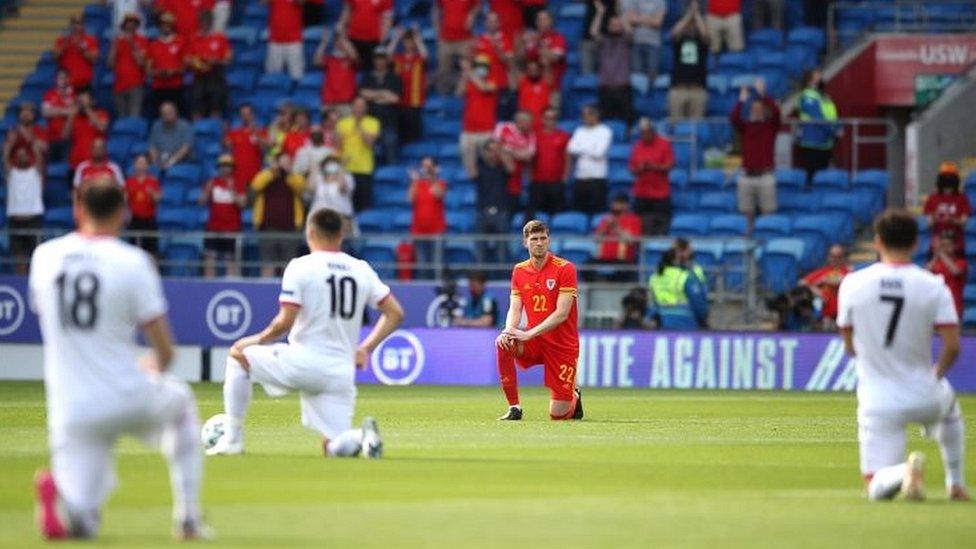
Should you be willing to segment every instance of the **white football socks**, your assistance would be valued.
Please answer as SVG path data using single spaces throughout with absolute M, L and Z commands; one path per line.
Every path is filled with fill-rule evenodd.
M 329 457 L 355 457 L 361 452 L 363 434 L 362 429 L 351 429 L 342 433 L 335 438 L 329 441 L 326 447 L 326 452 Z
M 242 437 L 243 422 L 252 397 L 252 384 L 247 372 L 239 362 L 228 356 L 225 368 L 225 379 L 223 389 L 223 395 L 225 412 L 229 417 L 227 429 L 230 442 L 240 442 Z
M 168 462 L 173 500 L 173 516 L 175 521 L 199 520 L 201 516 L 200 500 L 203 466 L 203 455 L 200 449 L 199 434 L 200 428 L 195 400 L 188 388 L 183 412 L 176 422 L 170 425 L 164 430 L 161 441 L 161 449 Z
M 868 486 L 868 499 L 874 501 L 888 499 L 892 498 L 899 493 L 907 471 L 907 463 L 903 463 L 893 466 L 885 467 L 875 472 L 873 477 Z
M 965 487 L 964 470 L 964 425 L 960 408 L 957 402 L 952 411 L 943 421 L 936 425 L 933 435 L 939 446 L 945 472 L 945 481 L 947 489 L 953 486 Z

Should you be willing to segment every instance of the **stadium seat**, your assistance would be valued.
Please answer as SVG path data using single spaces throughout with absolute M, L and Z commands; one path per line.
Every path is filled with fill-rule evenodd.
M 746 234 L 747 226 L 747 220 L 744 215 L 734 214 L 720 215 L 711 218 L 708 234 L 712 236 L 742 236 Z
M 173 206 L 178 206 L 183 204 L 187 193 L 187 188 L 178 180 L 173 181 L 168 181 L 166 185 L 162 186 L 160 201 L 159 200 L 160 205 Z
M 967 284 L 964 289 L 963 299 L 966 308 L 976 306 L 976 284 Z
M 557 234 L 587 234 L 589 225 L 588 218 L 585 213 L 573 211 L 566 211 L 555 214 L 550 221 L 549 226 L 552 233 Z
M 110 129 L 109 136 L 119 138 L 127 137 L 136 140 L 143 140 L 147 137 L 148 129 L 148 125 L 145 119 L 137 117 L 128 117 L 115 120 Z
M 438 147 L 435 143 L 427 141 L 406 144 L 400 150 L 400 155 L 403 160 L 409 163 L 418 163 L 422 157 L 429 156 L 436 157 L 438 153 Z
M 763 249 L 760 260 L 761 280 L 764 287 L 769 291 L 775 293 L 782 293 L 794 287 L 799 277 L 801 259 L 806 255 L 804 241 L 796 238 L 779 238 L 768 241 Z
M 773 214 L 771 215 L 763 215 L 756 218 L 753 231 L 753 237 L 759 240 L 767 241 L 774 238 L 787 237 L 791 235 L 792 222 L 790 216 Z
M 411 229 L 413 215 L 411 211 L 397 211 L 392 218 L 391 230 L 395 232 L 407 232 Z
M 784 43 L 783 32 L 777 29 L 768 28 L 753 31 L 748 36 L 747 41 L 750 47 L 761 47 L 773 49 L 778 49 L 782 47 Z
M 72 229 L 75 225 L 73 213 L 73 209 L 69 206 L 65 206 L 46 209 L 43 216 L 43 226 L 58 229 Z
M 203 175 L 200 167 L 194 164 L 182 163 L 174 166 L 167 170 L 163 181 L 164 185 L 168 185 L 169 183 L 178 181 L 183 182 L 185 186 L 193 186 L 201 184 Z
M 826 192 L 822 194 L 821 206 L 821 210 L 825 212 L 838 212 L 848 216 L 854 216 L 856 209 L 855 199 L 852 192 L 838 192 Z
M 976 327 L 976 307 L 969 307 L 964 310 L 963 315 L 963 322 L 965 327 L 969 328 Z
M 443 251 L 445 263 L 452 269 L 465 269 L 478 262 L 475 243 L 471 241 L 446 241 Z
M 165 276 L 178 277 L 196 277 L 200 276 L 200 263 L 202 258 L 202 254 L 200 248 L 191 244 L 176 243 L 166 246 L 163 252 L 163 273 Z
M 387 232 L 391 226 L 393 214 L 391 210 L 379 209 L 371 209 L 360 212 L 356 215 L 356 221 L 361 232 L 366 233 L 378 233 Z
M 575 93 L 586 92 L 595 93 L 598 85 L 598 78 L 596 74 L 586 74 L 584 75 L 579 75 L 574 78 L 571 83 L 571 88 Z
M 679 213 L 694 212 L 698 209 L 699 203 L 699 192 L 678 190 L 671 193 L 671 203 L 674 210 Z
M 725 183 L 726 179 L 725 174 L 722 170 L 714 169 L 701 169 L 694 172 L 689 178 L 688 185 L 690 189 L 704 192 L 717 191 L 721 190 Z
M 708 216 L 696 214 L 677 214 L 672 219 L 669 234 L 673 236 L 684 236 L 688 237 L 699 236 L 704 236 L 707 232 L 709 220 Z
M 826 43 L 826 34 L 824 30 L 816 27 L 799 27 L 791 30 L 787 35 L 787 44 L 802 44 L 813 48 L 818 52 L 824 51 Z
M 723 245 L 721 262 L 720 266 L 721 270 L 721 278 L 725 291 L 737 292 L 741 292 L 745 290 L 745 282 L 748 270 L 748 266 L 746 262 L 746 253 L 750 245 L 744 240 L 735 239 L 726 241 Z M 756 248 L 754 251 L 759 252 L 761 248 Z
M 851 184 L 855 189 L 864 187 L 875 188 L 880 190 L 886 192 L 890 182 L 890 179 L 887 171 L 878 169 L 870 169 L 866 170 L 861 170 L 855 173 L 851 180 Z
M 511 228 L 512 232 L 521 234 L 523 227 L 527 221 L 523 212 L 518 212 L 512 216 L 511 223 Z M 548 224 L 550 220 L 548 215 L 544 212 L 536 212 L 534 218 Z
M 361 258 L 372 266 L 382 279 L 393 279 L 395 276 L 396 253 L 394 245 L 367 244 L 361 251 Z
M 727 52 L 719 55 L 716 67 L 719 72 L 727 74 L 745 73 L 750 72 L 755 68 L 755 59 L 752 53 L 745 51 L 739 52 Z
M 815 172 L 812 184 L 814 188 L 818 189 L 831 188 L 847 189 L 850 185 L 850 178 L 846 171 L 834 168 L 829 168 Z
M 211 118 L 202 118 L 193 122 L 192 125 L 195 139 L 213 140 L 220 141 L 223 135 L 223 123 L 219 120 Z
M 679 168 L 675 168 L 669 171 L 669 183 L 672 190 L 683 190 L 688 188 L 689 176 L 686 170 Z
M 259 76 L 256 88 L 258 91 L 269 92 L 282 95 L 287 95 L 290 91 L 292 82 L 290 77 L 286 74 L 282 73 L 266 73 Z
M 672 242 L 668 239 L 656 239 L 645 242 L 641 251 L 641 261 L 643 265 L 647 266 L 649 270 L 654 269 L 657 267 L 663 254 L 673 246 Z
M 377 168 L 374 173 L 374 181 L 376 185 L 381 185 L 386 184 L 399 186 L 403 188 L 403 192 L 406 192 L 406 185 L 409 180 L 406 167 L 398 165 L 391 165 Z
M 43 186 L 42 194 L 44 204 L 46 208 L 52 208 L 62 206 L 70 206 L 72 202 L 72 198 L 70 188 L 71 188 L 67 181 L 58 181 L 48 180 Z M 6 185 L 1 188 L 6 189 Z
M 775 177 L 778 189 L 786 188 L 802 190 L 806 187 L 806 171 L 794 168 L 780 168 L 775 171 Z
M 785 213 L 799 214 L 816 212 L 820 210 L 821 194 L 810 192 L 803 192 L 790 189 L 782 189 L 777 192 L 778 211 Z
M 704 192 L 700 194 L 696 209 L 697 213 L 718 215 L 731 213 L 737 210 L 735 193 L 723 192 L 718 192 Z
M 463 209 L 472 209 L 476 206 L 477 200 L 477 192 L 475 187 L 466 185 L 455 187 L 449 185 L 444 199 L 445 205 L 448 211 Z
M 447 229 L 449 233 L 469 233 L 474 229 L 475 223 L 475 216 L 473 210 L 467 209 L 448 211 L 445 216 L 446 217 Z

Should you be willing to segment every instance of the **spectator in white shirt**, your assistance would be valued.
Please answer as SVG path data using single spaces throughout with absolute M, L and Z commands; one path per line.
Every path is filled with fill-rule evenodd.
M 321 125 L 316 124 L 310 128 L 308 141 L 296 152 L 293 172 L 301 174 L 305 178 L 307 183 L 306 192 L 310 192 L 322 178 L 321 166 L 325 159 L 338 153 L 332 146 L 326 144 L 324 130 Z
M 327 157 L 317 165 L 317 175 L 309 179 L 312 198 L 310 212 L 323 208 L 333 209 L 343 217 L 343 233 L 348 236 L 355 236 L 358 232 L 353 219 L 354 212 L 352 199 L 355 186 L 355 181 L 351 174 L 343 169 L 341 159 L 338 155 L 332 154 Z
M 586 106 L 582 112 L 583 125 L 575 130 L 567 146 L 567 153 L 576 158 L 575 171 L 574 209 L 593 215 L 606 210 L 608 197 L 608 153 L 613 137 L 611 129 L 600 121 L 600 111 L 594 106 Z
M 41 229 L 44 210 L 42 195 L 43 181 L 42 177 L 43 161 L 33 162 L 29 149 L 25 147 L 16 147 L 5 163 L 8 167 L 6 177 L 7 187 L 7 206 L 8 228 L 13 231 L 37 231 Z M 37 234 L 15 234 L 10 236 L 11 255 L 14 259 L 16 274 L 27 275 L 29 259 L 37 243 Z

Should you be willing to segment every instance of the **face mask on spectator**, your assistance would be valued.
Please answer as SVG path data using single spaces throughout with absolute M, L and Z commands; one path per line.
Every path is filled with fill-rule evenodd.
M 324 170 L 325 174 L 330 175 L 334 175 L 339 173 L 341 168 L 339 164 L 335 162 L 329 162 L 324 165 Z
M 487 66 L 483 65 L 477 65 L 474 70 L 475 75 L 479 78 L 485 78 L 488 76 L 489 70 Z

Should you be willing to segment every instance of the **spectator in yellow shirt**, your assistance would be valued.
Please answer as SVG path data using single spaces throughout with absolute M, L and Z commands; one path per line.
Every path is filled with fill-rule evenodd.
M 371 206 L 373 197 L 373 174 L 375 167 L 374 153 L 373 146 L 380 133 L 380 123 L 378 119 L 367 114 L 368 109 L 366 100 L 361 96 L 357 96 L 352 103 L 351 114 L 340 119 L 337 125 L 337 131 L 341 139 L 342 147 L 342 153 L 348 172 L 352 174 L 355 181 L 355 187 L 353 201 L 355 211 L 359 212 Z

